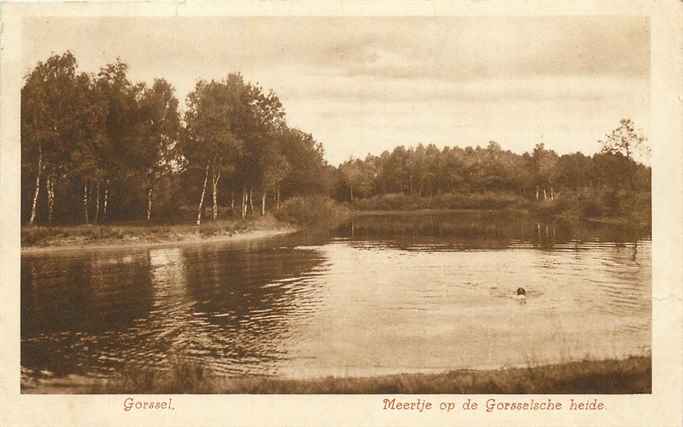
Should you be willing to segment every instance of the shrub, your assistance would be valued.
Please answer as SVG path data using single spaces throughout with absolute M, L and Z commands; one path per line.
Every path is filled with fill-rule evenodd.
M 408 195 L 399 193 L 380 195 L 369 198 L 354 200 L 353 207 L 359 210 L 406 210 L 429 209 L 501 209 L 525 206 L 526 202 L 524 198 L 516 194 L 501 192 L 483 192 L 481 193 L 446 193 L 433 196 L 426 196 Z
M 349 209 L 337 203 L 328 197 L 320 196 L 310 196 L 306 197 L 296 197 L 286 200 L 279 209 L 275 213 L 275 217 L 279 220 L 300 225 L 327 225 L 334 226 L 346 220 L 350 215 Z

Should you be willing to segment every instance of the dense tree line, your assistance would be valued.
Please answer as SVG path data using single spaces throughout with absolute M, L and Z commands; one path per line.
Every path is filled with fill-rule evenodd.
M 645 194 L 649 203 L 650 168 L 634 160 L 635 153 L 647 149 L 645 139 L 627 118 L 601 141 L 601 152 L 590 156 L 579 153 L 560 155 L 538 143 L 530 153 L 515 154 L 492 140 L 484 147 L 397 146 L 393 151 L 350 160 L 336 168 L 325 163 L 322 145 L 311 135 L 287 125 L 284 107 L 276 94 L 246 80 L 239 74 L 229 74 L 222 80 L 199 80 L 181 108 L 172 85 L 161 77 L 149 84 L 130 81 L 127 64 L 118 60 L 102 67 L 96 75 L 80 72 L 74 54 L 66 52 L 38 63 L 26 76 L 21 95 L 22 171 L 22 221 L 29 224 L 78 223 L 101 223 L 115 221 L 193 221 L 199 224 L 207 215 L 214 220 L 225 214 L 243 218 L 277 208 L 286 197 L 329 194 L 340 201 L 356 203 L 360 200 L 399 194 L 421 199 L 442 195 L 513 194 L 532 203 L 575 199 L 579 196 L 610 207 L 612 215 L 634 203 L 632 194 Z
M 416 197 L 430 197 L 451 193 L 480 193 L 487 192 L 516 194 L 532 202 L 552 201 L 579 194 L 604 200 L 626 194 L 650 191 L 650 168 L 634 160 L 634 154 L 647 150 L 645 139 L 635 128 L 634 123 L 628 119 L 622 119 L 618 127 L 601 140 L 601 151 L 589 157 L 579 152 L 571 154 L 560 155 L 546 148 L 543 143 L 536 144 L 532 152 L 518 154 L 502 149 L 499 143 L 491 140 L 486 147 L 445 147 L 441 149 L 432 144 L 413 147 L 398 146 L 392 152 L 386 151 L 379 155 L 369 155 L 364 159 L 351 159 L 340 166 L 340 184 L 337 188 L 337 198 L 353 202 L 359 199 L 392 194 L 412 195 Z
M 209 205 L 212 219 L 218 218 L 221 207 L 229 207 L 230 212 L 241 217 L 264 212 L 287 196 L 327 192 L 329 185 L 325 177 L 332 176 L 332 168 L 324 161 L 322 145 L 309 134 L 287 126 L 284 109 L 276 94 L 244 79 L 240 74 L 230 74 L 221 80 L 198 81 L 187 99 L 182 113 L 172 85 L 162 78 L 155 79 L 151 85 L 131 81 L 128 76 L 128 66 L 120 60 L 102 67 L 97 74 L 80 73 L 74 54 L 66 52 L 38 63 L 26 77 L 21 96 L 22 168 L 22 220 L 28 223 L 100 223 L 112 221 L 193 218 L 199 225 Z

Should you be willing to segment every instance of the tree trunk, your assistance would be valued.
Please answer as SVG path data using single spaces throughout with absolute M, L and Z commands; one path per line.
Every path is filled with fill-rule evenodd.
M 99 223 L 100 203 L 100 180 L 97 180 L 96 189 L 96 208 L 94 221 L 95 223 Z
M 103 208 L 102 221 L 103 223 L 106 219 L 108 211 L 109 191 L 109 179 L 105 180 L 105 186 L 104 195 Z
M 214 174 L 212 178 L 213 200 L 212 220 L 216 220 L 218 217 L 218 184 L 221 178 L 221 176 L 219 172 L 218 174 Z
M 153 204 L 153 186 L 148 187 L 147 196 L 147 213 L 146 218 L 147 216 L 147 221 L 150 222 L 151 220 L 151 216 Z
M 545 186 L 543 189 L 543 199 L 544 201 L 547 200 L 547 194 Z
M 353 202 L 354 200 L 353 189 L 352 185 L 349 185 L 350 193 L 350 201 Z
M 280 189 L 278 185 L 276 193 L 276 209 L 279 210 L 280 208 Z
M 53 219 L 54 205 L 55 201 L 54 182 L 54 177 L 48 176 L 46 184 L 47 184 L 48 208 L 48 224 L 52 224 Z
M 234 215 L 235 202 L 234 195 L 234 191 L 231 191 L 231 214 Z
M 208 177 L 209 169 L 209 165 L 207 164 L 205 172 L 205 177 L 203 182 L 202 191 L 198 208 L 198 212 L 197 217 L 196 224 L 199 225 L 201 224 L 201 220 L 204 198 L 205 196 Z
M 83 206 L 84 218 L 85 224 L 89 224 L 88 200 L 88 185 L 87 178 L 84 183 L 82 200 Z
M 246 218 L 247 208 L 247 195 L 246 188 L 243 187 L 242 193 L 241 210 L 241 215 L 242 219 Z
M 261 211 L 261 215 L 264 216 L 265 214 L 266 206 L 266 202 L 267 192 L 265 191 L 263 191 L 262 196 Z
M 536 201 L 539 201 L 540 194 L 539 193 L 540 189 L 539 191 L 539 187 L 537 184 L 536 189 L 535 195 Z
M 253 189 L 250 189 L 249 192 L 248 196 L 249 198 L 249 205 L 251 214 L 253 215 L 254 211 L 253 200 Z
M 34 225 L 37 215 L 38 197 L 39 199 L 40 181 L 43 167 L 42 160 L 42 143 L 39 147 L 38 166 L 35 184 L 35 189 L 32 204 L 31 213 L 29 221 L 29 224 Z

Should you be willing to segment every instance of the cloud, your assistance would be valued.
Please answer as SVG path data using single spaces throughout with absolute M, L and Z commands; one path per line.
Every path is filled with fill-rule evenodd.
M 635 17 L 568 17 L 522 18 L 491 17 L 487 18 L 403 18 L 360 20 L 353 28 L 353 33 L 340 41 L 330 41 L 333 45 L 316 57 L 318 65 L 337 64 L 339 74 L 350 76 L 369 76 L 404 79 L 419 78 L 432 78 L 450 81 L 491 78 L 506 79 L 548 75 L 613 75 L 631 77 L 646 77 L 649 69 L 649 28 L 647 19 Z
M 94 71 L 119 56 L 130 64 L 130 78 L 149 82 L 156 77 L 164 77 L 175 86 L 181 99 L 193 88 L 196 79 L 222 78 L 229 72 L 242 72 L 246 79 L 275 90 L 283 101 L 292 124 L 313 133 L 325 145 L 328 158 L 335 163 L 351 156 L 389 149 L 395 145 L 429 142 L 440 144 L 483 144 L 491 138 L 499 141 L 507 148 L 523 152 L 541 139 L 560 152 L 595 149 L 596 141 L 626 116 L 633 117 L 639 125 L 647 128 L 649 104 L 649 23 L 646 18 L 622 16 L 560 17 L 264 17 L 242 18 L 219 17 L 147 18 L 45 18 L 25 20 L 22 43 L 26 71 L 51 53 L 72 49 L 84 71 Z
M 648 80 L 640 78 L 605 76 L 591 78 L 584 76 L 560 76 L 546 75 L 533 78 L 498 79 L 475 79 L 463 81 L 447 81 L 426 78 L 402 79 L 384 79 L 373 76 L 319 76 L 308 77 L 306 85 L 288 84 L 282 87 L 280 92 L 289 99 L 323 99 L 362 103 L 374 102 L 385 103 L 416 102 L 433 102 L 442 103 L 450 101 L 466 102 L 535 101 L 593 101 L 604 99 L 641 100 L 648 95 Z
M 535 75 L 613 75 L 646 77 L 649 65 L 649 36 L 647 19 L 638 17 L 524 17 L 465 17 L 353 18 L 332 17 L 178 18 L 75 18 L 29 19 L 26 26 L 28 49 L 45 54 L 46 48 L 60 45 L 72 48 L 85 45 L 101 59 L 118 55 L 143 67 L 146 61 L 176 65 L 189 64 L 221 65 L 225 67 L 262 67 L 294 64 L 319 70 L 324 73 L 338 73 L 349 76 L 364 75 L 391 78 L 436 78 L 448 80 L 527 77 Z

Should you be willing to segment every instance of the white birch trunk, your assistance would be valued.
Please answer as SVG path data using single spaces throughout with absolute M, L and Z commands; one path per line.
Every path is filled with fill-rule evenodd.
M 147 213 L 146 218 L 147 216 L 147 221 L 150 222 L 151 220 L 152 209 L 153 203 L 153 188 L 151 185 L 148 189 L 147 194 Z
M 264 191 L 263 190 L 262 196 L 261 211 L 261 215 L 264 216 L 265 216 L 266 205 L 266 201 L 267 193 Z
M 244 192 L 244 187 L 242 187 L 242 200 L 240 204 L 240 215 L 244 220 L 244 201 L 246 200 L 244 196 L 245 190 Z
M 99 215 L 100 213 L 100 182 L 98 179 L 96 186 L 96 207 L 95 214 L 94 223 L 99 223 L 100 219 Z
M 207 164 L 205 173 L 205 177 L 203 182 L 202 191 L 198 208 L 198 212 L 197 217 L 196 224 L 199 225 L 201 224 L 201 219 L 204 199 L 206 191 L 206 187 L 208 178 L 209 169 L 209 165 Z
M 51 226 L 53 220 L 53 216 L 55 200 L 54 183 L 54 177 L 48 176 L 46 184 L 47 184 L 48 208 L 48 222 Z
M 253 189 L 250 189 L 248 194 L 249 200 L 249 205 L 251 214 L 253 215 L 254 211 L 253 200 Z
M 213 201 L 212 219 L 215 220 L 218 218 L 218 184 L 221 178 L 221 176 L 219 172 L 218 174 L 216 174 L 212 177 Z
M 108 178 L 105 182 L 104 199 L 103 204 L 103 208 L 102 221 L 103 223 L 106 219 L 108 211 L 109 191 L 109 181 Z
M 88 184 L 86 179 L 84 184 L 83 191 L 83 196 L 82 200 L 83 204 L 83 208 L 85 224 L 89 224 L 88 200 Z
M 245 188 L 243 188 L 242 193 L 241 211 L 241 215 L 242 219 L 246 218 L 247 210 L 247 193 Z
M 35 185 L 35 189 L 32 204 L 31 213 L 29 221 L 29 224 L 33 225 L 35 223 L 37 215 L 37 210 L 39 194 L 40 186 L 40 180 L 42 172 L 43 167 L 42 162 L 42 145 L 39 145 L 39 149 L 38 166 Z

